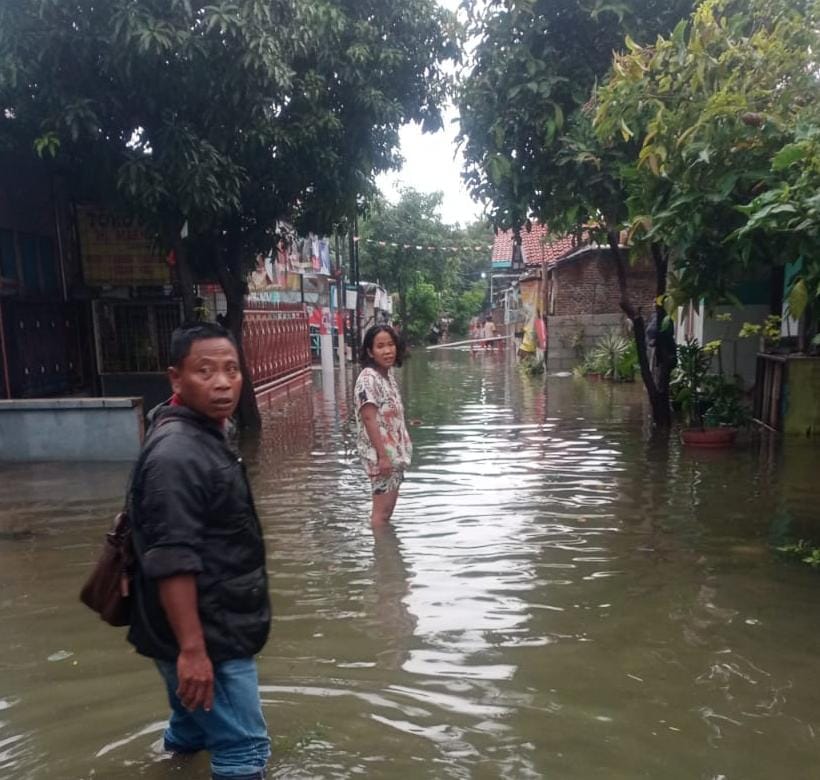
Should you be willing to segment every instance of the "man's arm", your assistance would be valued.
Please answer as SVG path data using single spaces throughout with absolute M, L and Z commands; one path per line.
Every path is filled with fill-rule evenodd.
M 201 706 L 207 712 L 212 708 L 214 676 L 212 664 L 207 654 L 203 631 L 198 612 L 198 600 L 195 574 L 183 574 L 160 579 L 158 583 L 160 601 L 180 648 L 177 664 L 178 686 L 176 693 L 185 707 L 192 711 Z

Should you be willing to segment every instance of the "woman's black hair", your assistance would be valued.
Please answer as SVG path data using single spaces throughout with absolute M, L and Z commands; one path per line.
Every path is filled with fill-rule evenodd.
M 384 332 L 388 333 L 393 340 L 396 347 L 396 354 L 395 365 L 400 368 L 406 356 L 406 347 L 403 338 L 389 325 L 381 324 L 370 327 L 364 337 L 359 354 L 359 359 L 361 367 L 376 366 L 375 361 L 370 353 L 372 349 L 376 336 L 380 333 Z

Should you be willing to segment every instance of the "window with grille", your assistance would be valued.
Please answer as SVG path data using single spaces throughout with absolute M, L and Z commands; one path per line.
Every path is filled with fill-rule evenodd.
M 97 343 L 99 373 L 149 373 L 164 372 L 169 364 L 170 335 L 181 322 L 181 311 L 179 303 L 141 303 L 94 301 L 94 320 Z

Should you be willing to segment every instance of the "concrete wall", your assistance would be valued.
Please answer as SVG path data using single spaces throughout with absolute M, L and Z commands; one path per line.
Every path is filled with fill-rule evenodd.
M 757 353 L 760 347 L 760 340 L 755 337 L 741 339 L 737 336 L 744 322 L 762 324 L 771 311 L 769 305 L 746 305 L 740 310 L 733 306 L 717 307 L 715 314 L 728 313 L 732 315 L 732 321 L 724 322 L 707 317 L 703 326 L 704 344 L 717 339 L 722 340 L 721 357 L 724 373 L 733 376 L 741 377 L 744 387 L 748 388 L 754 385 L 756 376 Z
M 0 461 L 129 461 L 135 459 L 139 451 L 143 434 L 143 418 L 142 401 L 138 398 L 60 398 L 0 401 Z
M 581 362 L 576 351 L 576 344 L 585 352 L 589 351 L 600 337 L 612 330 L 624 330 L 626 321 L 625 315 L 616 313 L 606 314 L 585 314 L 570 316 L 550 316 L 547 320 L 549 339 L 549 349 L 547 363 L 547 371 L 569 371 Z

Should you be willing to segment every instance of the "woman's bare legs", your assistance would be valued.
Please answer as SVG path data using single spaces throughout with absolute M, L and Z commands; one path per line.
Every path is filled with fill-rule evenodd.
M 372 525 L 376 526 L 389 523 L 395 507 L 399 493 L 398 489 L 389 492 L 376 494 L 372 496 L 373 502 L 371 518 Z

